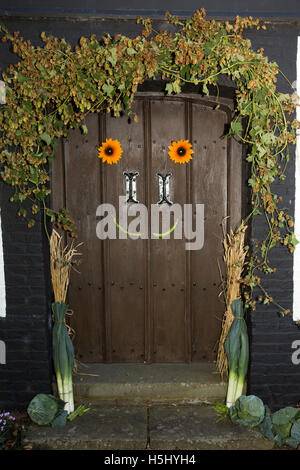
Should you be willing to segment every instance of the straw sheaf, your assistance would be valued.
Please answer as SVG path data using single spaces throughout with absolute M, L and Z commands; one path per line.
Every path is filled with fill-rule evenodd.
M 233 301 L 241 297 L 240 286 L 242 279 L 242 275 L 245 264 L 246 251 L 245 251 L 244 246 L 245 232 L 247 228 L 243 222 L 236 231 L 235 233 L 231 230 L 229 234 L 224 234 L 223 247 L 224 245 L 224 259 L 226 271 L 226 278 L 224 282 L 224 290 L 226 309 L 222 323 L 222 329 L 219 343 L 217 359 L 217 368 L 223 378 L 228 375 L 228 363 L 224 345 L 231 325 L 233 320 L 233 315 L 230 307 Z
M 76 250 L 82 243 L 74 247 L 72 242 L 71 247 L 65 246 L 64 248 L 63 238 L 53 229 L 50 240 L 50 258 L 51 276 L 52 284 L 55 300 L 57 302 L 65 302 L 70 278 L 70 271 L 74 264 L 77 264 L 77 260 L 74 260 L 75 257 L 82 255 Z

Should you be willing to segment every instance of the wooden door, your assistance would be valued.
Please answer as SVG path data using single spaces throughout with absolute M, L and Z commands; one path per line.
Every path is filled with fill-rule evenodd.
M 79 268 L 80 273 L 72 272 L 68 301 L 73 313 L 71 324 L 75 331 L 75 344 L 78 357 L 82 362 L 175 362 L 208 361 L 215 359 L 224 306 L 220 291 L 220 265 L 222 267 L 222 223 L 225 217 L 233 227 L 239 223 L 241 208 L 241 150 L 235 142 L 228 141 L 224 136 L 225 126 L 229 123 L 232 103 L 224 98 L 220 108 L 216 110 L 214 99 L 202 99 L 196 95 L 165 96 L 159 93 L 155 94 L 140 93 L 135 97 L 134 110 L 138 117 L 138 123 L 124 116 L 118 118 L 92 114 L 87 117 L 88 134 L 84 135 L 78 130 L 72 132 L 67 140 L 62 141 L 52 168 L 52 199 L 54 208 L 67 207 L 76 222 L 78 241 L 82 241 L 82 263 Z M 186 238 L 151 237 L 151 205 L 157 205 L 160 198 L 158 173 L 165 175 L 170 174 L 168 199 L 184 208 L 184 204 L 192 204 L 194 226 L 196 203 L 204 206 L 204 246 L 197 250 L 186 250 Z M 101 203 L 109 203 L 118 209 L 120 196 L 126 196 L 126 179 L 124 172 L 138 172 L 136 179 L 136 199 L 148 209 L 149 237 L 123 238 L 99 240 L 96 234 L 97 208 Z M 119 139 L 123 150 L 122 159 L 115 165 L 104 164 L 97 156 L 97 149 L 106 138 Z M 188 164 L 176 164 L 168 157 L 168 146 L 179 139 L 188 139 L 192 144 L 194 152 L 193 158 Z

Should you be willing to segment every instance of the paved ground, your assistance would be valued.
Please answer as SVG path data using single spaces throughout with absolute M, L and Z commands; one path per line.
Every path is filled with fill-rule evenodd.
M 269 450 L 273 448 L 273 442 L 264 438 L 255 430 L 232 424 L 229 420 L 216 423 L 217 415 L 212 406 L 204 405 L 152 404 L 122 404 L 102 403 L 97 405 L 93 404 L 91 410 L 61 428 L 42 427 L 34 425 L 29 428 L 26 438 L 28 443 L 32 445 L 33 449 L 48 450 L 64 449 L 73 450 L 155 450 L 159 449 L 164 450 Z
M 211 404 L 217 401 L 224 402 L 227 386 L 221 379 L 213 363 L 197 363 L 193 364 L 80 364 L 74 378 L 74 393 L 78 402 L 90 406 L 90 411 L 61 428 L 41 427 L 34 425 L 29 428 L 27 435 L 28 443 L 32 444 L 34 449 L 61 449 L 146 450 L 195 450 L 272 449 L 273 442 L 265 439 L 257 431 L 235 425 L 229 420 L 216 423 L 218 417 Z

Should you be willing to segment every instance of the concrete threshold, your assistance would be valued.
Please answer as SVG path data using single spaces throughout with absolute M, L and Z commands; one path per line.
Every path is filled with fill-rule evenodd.
M 224 401 L 226 394 L 227 384 L 221 378 L 214 363 L 168 364 L 134 364 L 79 364 L 77 372 L 74 376 L 74 394 L 77 399 L 100 400 L 111 400 L 143 402 L 149 401 L 154 402 L 166 402 L 170 401 L 189 402 L 207 402 Z
M 97 405 L 93 404 L 88 412 L 61 428 L 44 427 L 33 425 L 28 429 L 26 437 L 27 444 L 31 444 L 34 450 L 142 450 L 146 452 L 152 450 L 271 450 L 274 446 L 274 442 L 264 438 L 257 430 L 248 428 L 233 424 L 229 419 L 216 423 L 218 417 L 212 406 L 208 405 L 145 404 L 132 405 L 125 404 L 102 403 Z

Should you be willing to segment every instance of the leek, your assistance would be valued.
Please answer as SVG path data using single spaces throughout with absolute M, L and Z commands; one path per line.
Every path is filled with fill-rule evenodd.
M 235 401 L 242 395 L 246 376 L 248 368 L 249 352 L 249 347 L 247 329 L 246 323 L 244 317 L 244 312 L 242 300 L 236 299 L 231 303 L 231 308 L 234 318 L 225 342 L 225 348 L 228 359 L 229 371 L 228 385 L 226 403 L 227 407 L 229 408 L 234 405 Z
M 65 322 L 65 317 L 68 307 L 64 302 L 53 302 L 52 305 L 53 316 L 54 322 L 52 334 L 53 360 L 57 380 L 58 392 L 60 399 L 64 401 L 65 405 L 64 409 L 70 413 L 74 411 L 73 385 L 72 380 L 72 372 L 74 364 L 74 350 L 72 342 L 68 334 Z
M 84 405 L 79 405 L 76 410 L 74 410 L 70 415 L 69 413 L 68 420 L 70 421 L 74 420 L 77 416 L 81 416 L 86 412 L 90 410 L 90 408 L 88 408 Z

